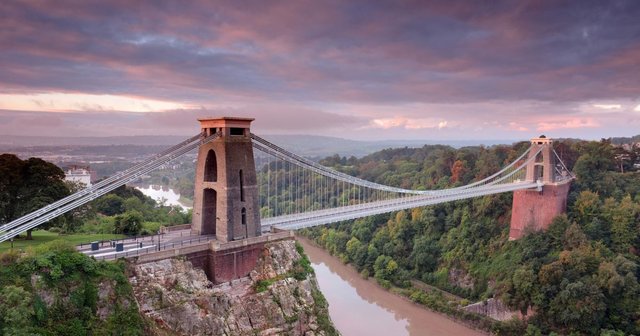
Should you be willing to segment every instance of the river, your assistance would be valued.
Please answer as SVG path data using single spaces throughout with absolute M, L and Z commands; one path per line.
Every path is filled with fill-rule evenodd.
M 337 258 L 303 238 L 299 240 L 312 264 L 321 290 L 329 304 L 329 314 L 334 324 L 343 336 L 377 335 L 386 336 L 419 335 L 485 335 L 484 333 L 471 329 L 452 320 L 440 314 L 433 312 L 385 290 L 369 280 L 363 279 L 359 273 L 352 267 L 344 264 Z
M 160 203 L 164 202 L 165 205 L 176 205 L 181 207 L 185 211 L 192 207 L 185 205 L 180 202 L 180 194 L 170 188 L 165 186 L 155 185 L 134 185 L 135 188 L 139 190 L 145 195 L 150 197 Z

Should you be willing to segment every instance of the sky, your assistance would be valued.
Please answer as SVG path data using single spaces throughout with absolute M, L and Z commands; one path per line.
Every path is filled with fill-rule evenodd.
M 589 139 L 640 134 L 640 0 L 567 1 L 370 1 L 360 0 L 338 1 L 179 1 L 133 0 L 85 1 L 4 0 L 0 2 L 0 134 L 60 136 L 190 135 L 198 132 L 197 118 L 217 116 L 256 117 L 252 131 L 261 134 L 313 134 L 365 140 L 398 139 L 462 140 L 483 139 L 528 139 L 543 134 L 552 137 L 577 137 Z

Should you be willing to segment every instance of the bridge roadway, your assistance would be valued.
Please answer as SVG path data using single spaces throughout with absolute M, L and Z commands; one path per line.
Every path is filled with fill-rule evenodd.
M 431 205 L 481 196 L 524 189 L 540 188 L 541 184 L 537 182 L 527 182 L 523 181 L 506 184 L 489 185 L 458 191 L 454 193 L 438 195 L 420 195 L 365 203 L 354 205 L 322 210 L 311 211 L 297 214 L 261 219 L 261 223 L 263 232 L 268 231 L 273 227 L 286 230 L 292 230 L 338 222 L 343 221 L 401 210 Z
M 311 211 L 304 213 L 267 218 L 261 220 L 263 232 L 268 232 L 275 228 L 286 230 L 292 230 L 354 219 L 363 217 L 430 205 L 516 190 L 538 188 L 540 184 L 533 182 L 515 182 L 513 183 L 478 187 L 467 190 L 462 190 L 453 194 L 445 194 L 436 196 L 428 195 L 411 196 L 395 199 L 378 201 L 330 209 Z M 116 252 L 110 241 L 100 242 L 100 249 L 92 252 L 90 244 L 85 244 L 78 246 L 78 250 L 97 259 L 108 260 L 138 256 L 153 252 L 199 244 L 215 240 L 215 235 L 192 235 L 189 228 L 156 235 L 118 240 L 113 242 L 124 243 L 124 251 Z

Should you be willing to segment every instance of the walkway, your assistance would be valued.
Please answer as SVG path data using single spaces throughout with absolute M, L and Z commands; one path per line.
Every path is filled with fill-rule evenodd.
M 124 258 L 133 257 L 153 252 L 193 245 L 214 240 L 216 235 L 192 235 L 190 229 L 183 229 L 166 233 L 149 236 L 138 237 L 107 241 L 100 241 L 98 250 L 91 250 L 91 243 L 78 245 L 77 247 L 78 251 L 93 257 L 99 260 L 111 260 L 119 258 Z M 123 244 L 124 251 L 116 252 L 116 244 Z

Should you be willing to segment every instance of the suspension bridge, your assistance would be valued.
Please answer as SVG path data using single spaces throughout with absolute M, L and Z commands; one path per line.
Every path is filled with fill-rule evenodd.
M 276 230 L 294 230 L 396 211 L 506 192 L 514 192 L 514 207 L 512 217 L 512 239 L 518 239 L 527 225 L 538 229 L 545 228 L 553 217 L 564 210 L 569 183 L 573 176 L 553 149 L 552 140 L 543 137 L 531 139 L 531 146 L 494 174 L 462 186 L 435 190 L 409 189 L 368 181 L 325 166 L 291 152 L 251 132 L 249 126 L 253 119 L 224 117 L 218 118 L 200 119 L 201 132 L 188 139 L 117 174 L 35 211 L 0 226 L 0 243 L 5 241 L 80 207 L 117 188 L 132 182 L 151 171 L 188 152 L 198 149 L 198 161 L 196 166 L 195 197 L 190 236 L 198 236 L 197 242 L 201 243 L 203 238 L 224 243 L 251 239 Z M 550 211 L 549 202 L 556 205 Z

